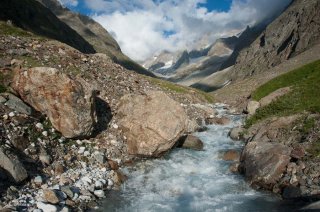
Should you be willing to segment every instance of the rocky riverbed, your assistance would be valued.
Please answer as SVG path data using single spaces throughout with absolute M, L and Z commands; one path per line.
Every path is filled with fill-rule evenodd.
M 84 54 L 64 44 L 20 31 L 17 35 L 0 34 L 0 81 L 1 85 L 0 104 L 0 209 L 23 210 L 66 210 L 95 208 L 99 199 L 104 198 L 107 191 L 117 188 L 127 178 L 118 168 L 127 164 L 132 164 L 137 158 L 160 156 L 173 147 L 178 140 L 190 133 L 201 129 L 203 123 L 214 117 L 215 111 L 208 103 L 204 94 L 197 91 L 146 77 L 127 70 L 115 63 L 105 54 Z M 139 147 L 140 152 L 136 152 L 138 136 L 143 136 L 149 147 Z M 1 23 L 3 27 L 9 27 L 9 33 L 18 30 L 9 24 Z M 163 127 L 170 125 L 172 120 L 176 124 L 170 128 Z M 132 123 L 139 127 L 134 129 L 127 123 Z M 130 110 L 137 112 L 131 116 Z M 165 114 L 166 119 L 161 118 Z M 143 133 L 138 129 L 144 129 Z

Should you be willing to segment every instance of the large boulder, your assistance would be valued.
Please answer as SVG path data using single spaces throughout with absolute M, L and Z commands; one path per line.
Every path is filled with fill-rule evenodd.
M 82 82 L 75 80 L 53 68 L 42 67 L 38 67 L 27 70 L 18 70 L 16 71 L 13 79 L 12 88 L 20 95 L 22 99 L 30 105 L 36 110 L 47 115 L 49 118 L 53 126 L 67 138 L 80 137 L 86 137 L 91 135 L 95 122 L 95 112 L 94 97 L 95 93 L 93 89 L 84 82 Z
M 260 106 L 260 103 L 256 101 L 252 101 L 254 100 L 250 101 L 249 101 L 246 108 L 246 112 L 250 115 L 254 115 L 256 111 Z
M 252 184 L 260 186 L 267 189 L 271 189 L 277 182 L 285 172 L 287 166 L 290 161 L 291 148 L 278 143 L 264 142 L 249 142 L 246 146 L 242 153 L 241 158 L 241 169 L 247 179 Z
M 135 155 L 154 157 L 160 156 L 160 155 L 173 147 L 178 140 L 187 130 L 188 118 L 184 110 L 180 105 L 180 104 L 168 97 L 165 93 L 158 91 L 150 91 L 143 95 L 127 95 L 121 98 L 118 110 L 119 119 L 119 124 L 127 138 L 128 153 Z
M 1 167 L 5 170 L 12 176 L 13 180 L 17 183 L 19 183 L 25 180 L 28 176 L 28 174 L 26 170 L 23 166 L 19 159 L 13 156 L 10 156 L 4 152 L 4 150 L 0 148 L 0 167 Z

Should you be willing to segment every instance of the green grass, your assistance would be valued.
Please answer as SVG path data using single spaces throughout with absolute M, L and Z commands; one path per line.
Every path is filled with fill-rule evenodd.
M 319 158 L 320 156 L 320 140 L 316 140 L 318 141 L 313 142 L 310 147 L 310 148 L 307 149 L 307 152 L 312 155 L 310 156 L 314 158 Z
M 23 60 L 24 61 L 26 66 L 30 68 L 42 66 L 43 65 L 39 62 L 41 61 L 39 61 L 34 58 L 30 56 L 22 56 L 18 57 L 19 60 Z
M 146 77 L 150 82 L 156 85 L 157 85 L 163 89 L 165 89 L 165 90 L 177 93 L 185 94 L 189 93 L 193 93 L 209 103 L 214 103 L 214 99 L 212 95 L 210 94 L 197 89 L 192 88 L 179 85 L 168 81 L 162 80 L 155 78 L 150 77 Z
M 155 78 L 148 77 L 149 81 L 151 81 L 151 83 L 155 84 L 162 88 L 166 90 L 171 91 L 178 93 L 188 93 L 188 89 L 186 87 L 182 86 L 166 81 Z
M 257 101 L 271 93 L 279 88 L 288 87 L 288 86 L 292 87 L 292 91 L 278 99 L 274 101 L 270 104 L 262 108 L 258 109 L 255 115 L 250 118 L 246 121 L 246 127 L 249 127 L 260 120 L 273 116 L 283 116 L 290 115 L 305 111 L 315 113 L 320 113 L 320 60 L 314 62 L 297 69 L 275 78 L 258 88 L 253 94 L 253 99 L 257 100 Z
M 8 24 L 2 21 L 0 21 L 0 34 L 4 35 L 19 36 L 24 37 L 28 37 L 35 36 L 32 33 L 25 31 L 19 28 Z

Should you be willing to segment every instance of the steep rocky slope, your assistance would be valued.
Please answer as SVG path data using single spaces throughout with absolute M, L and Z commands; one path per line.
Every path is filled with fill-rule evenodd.
M 247 48 L 241 51 L 237 59 L 232 76 L 233 79 L 243 78 L 263 72 L 301 53 L 320 42 L 320 17 L 319 13 L 320 7 L 320 2 L 317 0 L 295 0 L 285 12 L 283 13 L 264 30 L 260 36 Z
M 90 44 L 74 30 L 66 24 L 61 21 L 48 9 L 41 4 L 36 1 L 32 0 L 3 0 L 0 5 L 0 20 L 6 21 L 10 20 L 17 26 L 32 32 L 36 34 L 51 38 L 60 41 L 69 45 L 77 49 L 82 52 L 87 53 L 95 53 L 95 51 L 91 44 Z
M 133 70 L 139 73 L 144 74 L 149 76 L 153 76 L 153 74 L 147 71 L 142 67 L 123 54 L 118 44 L 112 36 L 98 23 L 89 17 L 78 13 L 73 12 L 66 8 L 62 7 L 60 3 L 56 0 L 37 0 L 52 11 L 61 21 L 65 23 L 74 30 L 80 35 L 89 43 L 90 43 L 96 52 L 103 53 L 111 57 L 112 60 L 130 70 Z
M 24 0 L 20 1 L 16 0 L 11 1 L 6 0 L 1 3 L 0 8 L 1 13 L 0 20 L 6 21 L 10 20 L 17 26 L 42 36 L 51 38 L 67 44 L 75 48 L 84 53 L 94 53 L 99 52 L 107 54 L 114 61 L 130 70 L 150 76 L 154 76 L 153 74 L 147 71 L 122 53 L 118 44 L 103 27 L 88 17 L 78 14 L 76 14 L 61 6 L 60 3 L 54 0 L 41 1 L 31 0 Z

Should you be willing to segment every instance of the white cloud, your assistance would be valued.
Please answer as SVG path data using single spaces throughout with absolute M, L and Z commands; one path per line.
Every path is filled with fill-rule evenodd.
M 78 4 L 78 0 L 59 0 L 60 3 L 65 6 L 69 6 L 76 7 Z
M 228 36 L 244 28 L 248 25 L 252 25 L 284 9 L 292 0 L 233 0 L 231 8 L 228 12 L 207 11 L 205 7 L 198 7 L 199 3 L 205 3 L 206 0 L 121 0 L 115 1 L 111 0 L 85 0 L 86 5 L 98 14 L 92 17 L 101 24 L 110 32 L 114 35 L 116 39 L 119 43 L 124 53 L 133 59 L 141 61 L 163 50 L 175 51 L 181 49 L 190 48 L 202 38 L 202 42 L 212 42 L 217 38 L 224 36 Z M 69 2 L 75 0 L 63 0 Z

